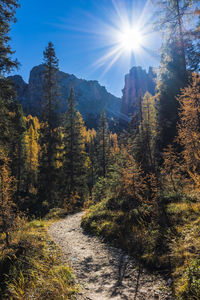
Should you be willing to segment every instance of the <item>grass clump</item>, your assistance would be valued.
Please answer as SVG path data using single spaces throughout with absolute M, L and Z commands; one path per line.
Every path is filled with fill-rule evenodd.
M 119 205 L 117 209 L 110 209 L 111 204 L 110 203 L 111 199 L 104 199 L 99 203 L 92 206 L 87 210 L 85 215 L 83 216 L 81 226 L 86 230 L 98 236 L 103 236 L 105 240 L 115 246 L 125 249 L 127 252 L 136 257 L 141 261 L 150 267 L 156 262 L 158 267 L 158 259 L 156 246 L 158 243 L 160 232 L 154 223 L 149 223 L 148 227 L 142 221 L 141 216 L 143 208 L 142 207 L 129 210 L 123 208 L 123 202 Z
M 187 300 L 200 300 L 200 262 L 199 258 L 200 248 L 200 202 L 197 194 L 191 195 L 185 192 L 177 193 L 169 191 L 165 190 L 163 194 L 157 194 L 155 205 L 141 200 L 138 205 L 136 200 L 126 197 L 108 197 L 101 200 L 90 207 L 86 212 L 82 219 L 82 227 L 86 230 L 96 235 L 105 237 L 104 239 L 114 245 L 124 249 L 136 258 L 139 262 L 152 269 L 160 270 L 168 278 L 172 278 L 172 290 L 176 299 Z M 156 206 L 158 209 L 156 213 Z
M 2 299 L 51 299 L 75 299 L 75 295 L 77 291 L 77 287 L 74 281 L 74 277 L 70 268 L 62 263 L 61 254 L 58 248 L 47 234 L 46 229 L 49 223 L 47 221 L 35 220 L 28 223 L 25 221 L 17 232 L 13 233 L 12 243 L 9 249 L 5 248 L 1 244 L 0 259 L 0 265 L 2 273 L 1 279 L 1 289 Z
M 173 203 L 168 205 L 168 212 L 171 224 L 173 224 L 176 234 L 173 239 L 170 240 L 170 249 L 171 259 L 173 267 L 173 276 L 175 284 L 175 288 L 178 299 L 189 299 L 193 300 L 200 299 L 200 262 L 199 258 L 200 248 L 200 203 L 197 198 L 196 202 L 187 202 Z
M 69 211 L 67 209 L 59 208 L 55 208 L 51 209 L 47 214 L 46 213 L 45 220 L 58 220 L 65 217 L 69 214 Z

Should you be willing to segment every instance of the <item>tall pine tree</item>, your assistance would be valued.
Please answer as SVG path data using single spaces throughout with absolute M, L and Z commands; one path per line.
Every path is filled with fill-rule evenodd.
M 18 65 L 17 61 L 12 59 L 11 55 L 14 53 L 11 48 L 9 44 L 10 39 L 9 35 L 11 22 L 16 22 L 15 14 L 18 6 L 19 1 L 15 0 L 0 0 L 0 143 L 4 148 L 8 146 L 9 137 L 10 133 L 10 102 L 14 94 L 11 83 L 5 76 L 7 74 L 14 68 Z
M 63 170 L 63 178 L 64 180 L 63 185 L 65 201 L 66 202 L 75 197 L 77 202 L 78 207 L 82 205 L 88 192 L 87 181 L 87 171 L 89 167 L 90 162 L 85 150 L 84 124 L 83 120 L 80 114 L 76 108 L 76 102 L 73 88 L 71 88 L 70 93 L 68 100 L 68 108 L 67 112 L 65 116 L 64 127 L 64 147 Z
M 179 104 L 176 98 L 181 91 L 181 89 L 187 86 L 190 75 L 190 70 L 192 67 L 189 58 L 189 54 L 192 50 L 194 45 L 196 44 L 196 40 L 192 38 L 189 25 L 184 26 L 186 15 L 193 15 L 193 9 L 191 5 L 192 1 L 184 0 L 166 0 L 162 1 L 156 1 L 159 8 L 158 10 L 159 16 L 157 24 L 159 30 L 163 32 L 164 41 L 162 46 L 160 74 L 160 81 L 157 86 L 157 96 L 159 112 L 158 116 L 159 130 L 159 136 L 157 142 L 157 149 L 161 152 L 169 145 L 173 143 L 174 139 L 177 134 L 177 130 L 176 125 L 179 119 L 178 114 Z M 198 58 L 197 54 L 196 58 Z
M 10 38 L 9 33 L 10 29 L 10 25 L 12 22 L 16 22 L 16 20 L 15 16 L 16 10 L 19 6 L 19 1 L 15 0 L 0 0 L 0 98 L 5 99 L 3 100 L 10 99 L 11 94 L 13 96 L 13 92 L 11 88 L 9 80 L 5 78 L 5 74 L 10 72 L 13 68 L 17 67 L 18 63 L 17 60 L 13 60 L 10 56 L 14 53 L 11 48 L 9 44 Z
M 50 41 L 47 47 L 44 52 L 44 94 L 45 102 L 42 115 L 42 122 L 40 130 L 40 142 L 41 152 L 39 164 L 39 186 L 38 193 L 39 201 L 44 203 L 46 207 L 50 208 L 55 206 L 57 202 L 57 167 L 56 163 L 58 138 L 56 128 L 58 124 L 57 104 L 58 90 L 56 80 L 56 74 L 58 70 L 58 60 L 56 56 L 55 51 L 53 44 Z
M 11 105 L 11 112 L 12 110 L 11 119 L 10 137 L 9 152 L 9 156 L 11 160 L 11 169 L 12 175 L 16 178 L 17 182 L 16 199 L 17 202 L 19 202 L 20 198 L 23 197 L 25 189 L 26 175 L 26 155 L 25 138 L 26 126 L 23 113 L 22 106 L 17 102 L 12 102 Z
M 180 117 L 180 121 L 178 125 L 178 139 L 180 143 L 183 148 L 183 155 L 185 163 L 186 170 L 199 189 L 200 185 L 200 125 L 200 74 L 194 74 L 192 79 L 189 85 L 183 90 L 178 98 L 180 105 L 180 109 L 179 113 Z
M 155 98 L 151 94 L 147 92 L 141 100 L 140 119 L 137 133 L 135 136 L 135 132 L 133 129 L 133 140 L 132 142 L 133 146 L 133 150 L 136 160 L 142 167 L 145 173 L 155 172 L 156 168 L 155 157 L 156 157 L 155 148 L 157 136 L 157 120 L 156 103 Z

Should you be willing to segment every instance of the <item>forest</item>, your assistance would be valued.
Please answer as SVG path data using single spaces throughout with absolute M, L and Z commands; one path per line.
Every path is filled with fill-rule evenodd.
M 16 96 L 13 84 L 7 77 L 12 70 L 18 68 L 19 62 L 13 59 L 14 50 L 10 47 L 10 35 L 11 25 L 16 22 L 16 10 L 20 8 L 17 0 L 0 0 L 0 294 L 2 299 L 75 299 L 78 289 L 71 267 L 62 261 L 61 251 L 48 235 L 47 228 L 53 223 L 69 215 L 84 211 L 81 223 L 83 230 L 88 233 L 100 237 L 104 242 L 121 249 L 136 259 L 139 267 L 145 268 L 151 272 L 157 272 L 170 280 L 169 288 L 173 299 L 200 300 L 200 72 L 200 12 L 199 1 L 191 0 L 172 0 L 154 1 L 157 8 L 157 18 L 152 24 L 154 30 L 162 31 L 163 37 L 160 53 L 160 63 L 156 79 L 156 92 L 154 96 L 148 92 L 137 99 L 137 107 L 129 123 L 118 117 L 114 129 L 109 128 L 106 112 L 102 111 L 96 128 L 87 128 L 83 118 L 77 108 L 76 90 L 72 85 L 67 102 L 67 110 L 64 114 L 59 113 L 59 89 L 56 83 L 56 74 L 59 69 L 59 63 L 53 42 L 49 42 L 43 53 L 44 77 L 44 101 L 41 105 L 41 115 L 37 116 L 23 113 L 22 106 L 15 100 Z

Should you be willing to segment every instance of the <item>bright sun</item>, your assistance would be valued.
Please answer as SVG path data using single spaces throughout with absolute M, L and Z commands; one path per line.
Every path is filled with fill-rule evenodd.
M 137 51 L 141 46 L 143 38 L 142 33 L 136 28 L 127 28 L 119 34 L 119 43 L 124 50 L 129 51 Z
M 155 43 L 154 38 L 159 36 L 152 33 L 152 26 L 153 8 L 149 1 L 147 1 L 141 12 L 137 6 L 131 5 L 126 5 L 127 2 L 134 3 L 139 1 L 118 1 L 112 0 L 113 10 L 109 11 L 105 21 L 100 21 L 98 26 L 99 32 L 94 31 L 95 37 L 99 37 L 99 41 L 101 40 L 102 45 L 101 49 L 102 53 L 100 57 L 94 62 L 93 66 L 96 70 L 102 68 L 102 76 L 104 76 L 117 62 L 130 67 L 134 65 L 146 63 L 146 55 L 157 58 L 157 53 L 149 47 L 150 43 Z M 93 29 L 91 27 L 91 33 L 93 33 Z

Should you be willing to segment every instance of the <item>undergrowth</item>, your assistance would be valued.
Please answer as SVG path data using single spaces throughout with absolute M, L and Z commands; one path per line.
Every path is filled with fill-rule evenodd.
M 2 299 L 27 299 L 74 299 L 77 291 L 72 271 L 68 266 L 63 264 L 61 260 L 61 254 L 58 248 L 47 234 L 46 229 L 52 221 L 35 220 L 30 222 L 21 221 L 21 223 L 18 230 L 13 233 L 11 239 L 12 242 L 9 248 L 5 248 L 3 244 L 3 236 L 1 236 L 0 262 L 1 284 L 1 291 Z
M 145 265 L 145 266 L 162 270 L 167 276 L 173 279 L 173 289 L 177 299 L 200 300 L 200 262 L 199 258 L 200 250 L 200 203 L 197 197 L 193 199 L 188 195 L 172 194 L 168 193 L 162 200 L 165 204 L 165 213 L 161 219 L 161 223 L 157 222 L 152 218 L 146 222 L 140 221 L 141 210 L 134 209 L 129 211 L 123 210 L 119 200 L 106 198 L 91 206 L 86 212 L 82 220 L 82 227 L 86 230 L 98 236 L 102 236 L 108 241 L 116 246 L 123 248 Z
M 185 202 L 173 203 L 168 205 L 168 214 L 173 225 L 176 231 L 176 235 L 170 241 L 170 251 L 171 259 L 173 267 L 173 275 L 177 297 L 180 299 L 184 299 L 199 300 L 200 298 L 200 230 L 200 202 Z

